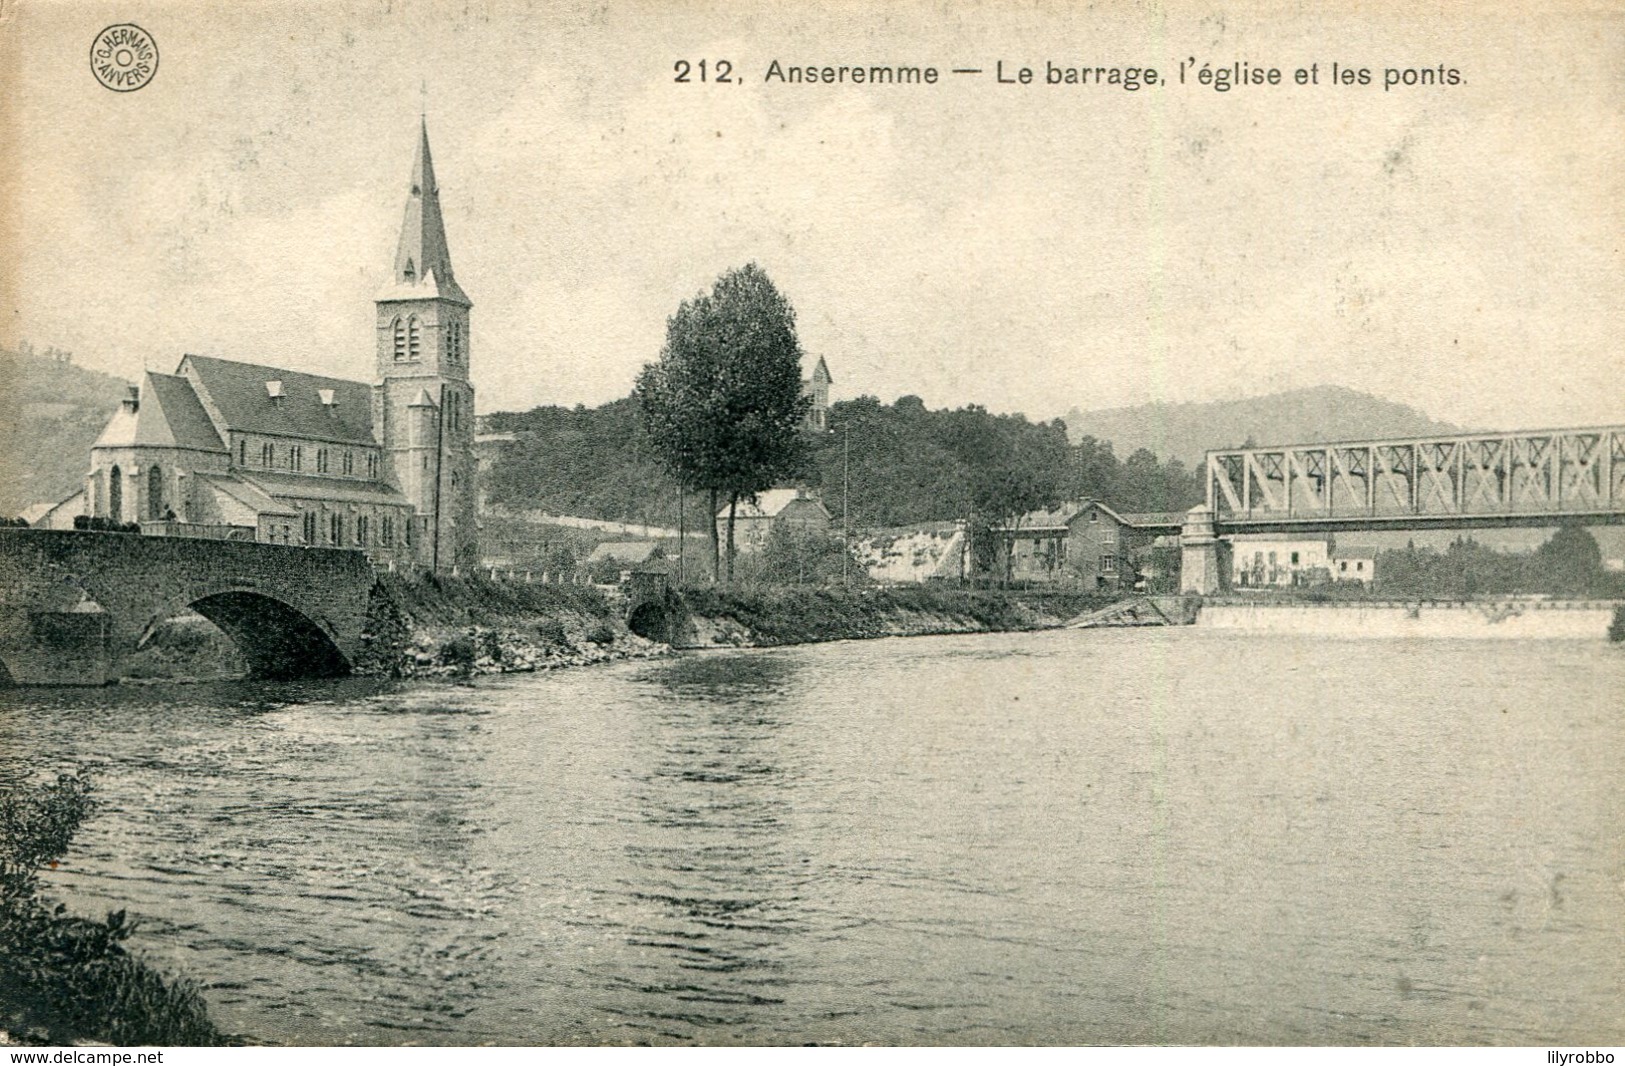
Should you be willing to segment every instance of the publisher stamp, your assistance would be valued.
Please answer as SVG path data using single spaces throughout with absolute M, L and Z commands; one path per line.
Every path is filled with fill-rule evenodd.
M 151 81 L 157 71 L 159 60 L 158 48 L 151 34 L 134 24 L 117 24 L 107 27 L 98 34 L 91 48 L 90 63 L 93 74 L 104 87 L 115 92 L 129 92 L 141 89 Z

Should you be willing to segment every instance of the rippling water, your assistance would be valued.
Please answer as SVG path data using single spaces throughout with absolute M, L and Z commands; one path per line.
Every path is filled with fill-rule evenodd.
M 926 638 L 726 653 L 450 685 L 248 683 L 0 693 L 0 775 L 36 775 L 95 766 L 105 806 L 52 882 L 81 911 L 127 906 L 147 920 L 135 943 L 146 958 L 200 980 L 223 1027 L 287 1043 L 804 1042 L 1625 1043 L 1625 651 L 1599 643 L 1388 642 L 1241 636 L 1188 629 Z

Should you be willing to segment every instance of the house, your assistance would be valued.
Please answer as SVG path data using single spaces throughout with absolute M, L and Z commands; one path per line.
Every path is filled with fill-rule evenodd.
M 470 301 L 453 276 L 425 125 L 421 129 L 396 254 L 385 290 L 373 301 L 376 330 L 375 377 L 371 384 L 246 362 L 186 354 L 172 374 L 147 373 L 121 404 L 92 448 L 81 513 L 121 522 L 141 522 L 144 534 L 228 537 L 286 544 L 363 549 L 376 559 L 444 569 L 477 565 L 476 474 L 469 324 Z
M 1264 534 L 1239 534 L 1228 538 L 1231 550 L 1231 588 L 1286 587 L 1325 583 L 1332 579 L 1331 556 L 1326 539 L 1287 540 Z
M 1350 548 L 1339 547 L 1333 554 L 1331 569 L 1332 580 L 1336 582 L 1356 582 L 1368 585 L 1374 583 L 1376 552 L 1370 549 Z
M 1030 512 L 992 530 L 999 539 L 996 565 L 1008 580 L 1063 585 L 1088 589 L 1111 590 L 1133 587 L 1135 573 L 1131 556 L 1151 539 L 1126 518 L 1099 500 L 1080 500 L 1056 508 Z
M 596 575 L 613 571 L 621 583 L 626 583 L 634 572 L 666 572 L 666 554 L 663 546 L 657 542 L 649 541 L 632 542 L 609 542 L 597 544 L 585 561 L 584 565 L 589 574 Z
M 753 499 L 740 501 L 734 511 L 734 544 L 737 552 L 744 553 L 760 550 L 775 529 L 790 533 L 811 533 L 828 534 L 832 525 L 832 517 L 820 500 L 800 488 L 781 488 L 762 491 Z M 726 546 L 728 533 L 728 510 L 725 506 L 716 515 L 718 541 Z

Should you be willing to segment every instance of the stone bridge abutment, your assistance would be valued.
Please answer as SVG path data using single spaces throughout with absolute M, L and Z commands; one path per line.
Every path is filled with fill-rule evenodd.
M 98 532 L 0 529 L 0 668 L 17 684 L 103 684 L 117 679 L 120 660 L 143 644 L 162 621 L 190 608 L 214 623 L 234 641 L 256 677 L 329 676 L 347 673 L 357 651 L 374 575 L 365 555 L 358 551 Z

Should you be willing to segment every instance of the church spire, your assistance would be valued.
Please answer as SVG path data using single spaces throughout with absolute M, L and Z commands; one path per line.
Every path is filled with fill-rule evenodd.
M 420 136 L 393 271 L 393 286 L 396 290 L 411 290 L 411 296 L 439 296 L 470 305 L 469 299 L 455 282 L 439 203 L 425 119 L 420 121 Z M 411 298 L 403 291 L 402 297 Z

